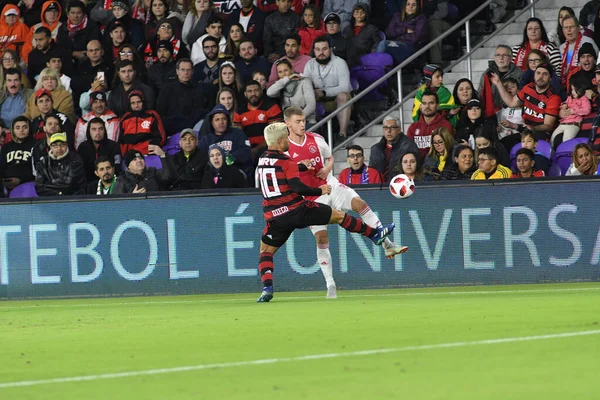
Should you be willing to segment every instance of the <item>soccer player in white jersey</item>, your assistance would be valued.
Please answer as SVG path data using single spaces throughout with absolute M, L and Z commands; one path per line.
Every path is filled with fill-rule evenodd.
M 382 225 L 379 219 L 364 200 L 352 189 L 339 182 L 331 173 L 334 163 L 331 149 L 323 137 L 315 133 L 305 131 L 306 120 L 302 109 L 294 106 L 284 109 L 284 121 L 288 128 L 290 145 L 288 152 L 289 157 L 300 165 L 300 180 L 308 186 L 317 187 L 327 184 L 332 187 L 331 194 L 309 199 L 345 211 L 353 210 L 359 214 L 364 222 L 371 227 L 376 228 Z M 329 249 L 327 226 L 310 226 L 310 228 L 317 241 L 317 258 L 326 281 L 327 291 L 327 298 L 337 298 L 336 285 L 333 276 L 332 259 Z M 387 238 L 383 244 L 387 258 L 392 258 L 408 250 L 407 246 L 399 246 Z

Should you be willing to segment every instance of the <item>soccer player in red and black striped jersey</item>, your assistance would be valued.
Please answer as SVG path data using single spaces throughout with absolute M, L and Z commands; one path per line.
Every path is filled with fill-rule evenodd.
M 287 240 L 293 231 L 313 225 L 338 224 L 348 231 L 358 233 L 371 239 L 378 245 L 382 244 L 386 237 L 390 235 L 394 229 L 393 223 L 376 228 L 371 228 L 361 220 L 346 214 L 339 210 L 333 209 L 327 205 L 306 200 L 301 196 L 318 196 L 331 194 L 331 185 L 324 184 L 317 188 L 305 185 L 299 178 L 299 171 L 297 163 L 284 154 L 289 148 L 289 143 L 287 126 L 282 123 L 275 123 L 264 129 L 264 136 L 269 149 L 258 159 L 257 174 L 263 194 L 263 206 L 266 223 L 261 240 L 259 264 L 259 270 L 264 289 L 257 302 L 269 302 L 273 297 L 273 258 L 275 253 Z
M 535 136 L 538 140 L 549 140 L 551 132 L 556 128 L 558 119 L 561 100 L 559 96 L 553 92 L 551 85 L 551 81 L 553 70 L 550 65 L 543 63 L 536 67 L 534 75 L 534 82 L 528 84 L 515 96 L 510 95 L 504 87 L 498 75 L 492 73 L 491 82 L 496 86 L 503 101 L 508 107 L 518 107 L 523 106 L 523 110 L 522 117 L 526 128 L 534 132 Z

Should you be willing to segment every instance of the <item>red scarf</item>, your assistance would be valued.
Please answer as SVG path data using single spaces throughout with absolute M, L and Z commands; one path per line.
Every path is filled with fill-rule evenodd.
M 528 62 L 526 61 L 527 57 L 531 50 L 531 46 L 529 40 L 524 47 L 520 46 L 518 51 L 516 55 L 515 54 L 514 64 L 522 70 L 527 72 L 528 66 Z M 537 49 L 547 55 L 548 55 L 548 51 L 546 42 L 540 41 L 539 46 L 538 44 Z
M 571 58 L 571 62 L 567 66 L 567 61 L 569 46 L 570 46 L 568 41 L 565 41 L 565 46 L 562 59 L 561 82 L 564 88 L 566 85 L 566 81 L 569 74 L 569 68 L 577 66 L 578 60 L 578 52 L 580 48 L 583 35 L 579 33 L 573 49 L 573 53 Z
M 481 92 L 480 94 L 481 100 L 483 103 L 483 109 L 484 117 L 488 118 L 489 117 L 495 116 L 497 111 L 494 104 L 494 100 L 493 96 L 492 85 L 488 74 L 485 74 Z
M 111 9 L 111 5 L 113 0 L 104 0 L 104 10 L 109 10 Z
M 79 24 L 75 25 L 74 26 L 68 18 L 67 22 L 68 34 L 69 38 L 74 38 L 76 34 L 86 28 L 88 21 L 88 19 L 86 15 L 84 15 L 83 19 Z

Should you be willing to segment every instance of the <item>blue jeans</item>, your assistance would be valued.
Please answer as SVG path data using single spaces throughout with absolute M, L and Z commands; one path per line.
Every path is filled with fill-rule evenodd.
M 378 52 L 382 52 L 387 53 L 391 55 L 396 65 L 400 64 L 414 53 L 414 49 L 412 45 L 402 42 L 387 40 L 383 40 L 378 43 L 376 50 Z

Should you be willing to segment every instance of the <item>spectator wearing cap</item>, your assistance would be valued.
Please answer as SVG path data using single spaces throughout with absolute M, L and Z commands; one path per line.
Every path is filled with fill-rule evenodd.
M 34 31 L 32 28 L 33 35 L 34 47 L 29 55 L 27 73 L 28 78 L 32 84 L 37 80 L 38 76 L 46 66 L 48 52 L 58 52 L 61 56 L 63 66 L 63 70 L 67 75 L 71 75 L 73 70 L 72 59 L 71 55 L 68 50 L 56 44 L 51 35 L 51 31 L 46 26 L 41 26 Z
M 20 18 L 20 11 L 18 7 L 12 4 L 6 4 L 2 10 L 2 14 L 0 17 L 0 47 L 3 51 L 7 49 L 15 50 L 19 55 L 20 59 L 27 63 L 29 54 L 32 49 L 32 45 L 29 40 L 29 27 L 19 20 Z
M 347 152 L 347 161 L 350 166 L 341 171 L 338 178 L 341 183 L 346 185 L 371 184 L 382 183 L 383 179 L 381 173 L 375 169 L 367 166 L 364 161 L 364 151 L 362 147 L 358 145 L 352 145 L 346 148 Z
M 225 52 L 227 44 L 227 39 L 223 33 L 223 23 L 219 16 L 215 14 L 210 17 L 207 22 L 206 33 L 201 36 L 195 42 L 191 44 L 191 50 L 190 57 L 194 64 L 195 65 L 201 62 L 206 58 L 203 50 L 203 41 L 206 37 L 211 36 L 218 40 L 218 56 L 221 57 Z
M 567 78 L 572 71 L 579 65 L 579 50 L 588 42 L 593 48 L 594 54 L 598 54 L 598 47 L 592 38 L 583 35 L 580 29 L 579 24 L 574 16 L 566 16 L 562 22 L 562 27 L 565 37 L 565 42 L 560 47 L 561 61 L 561 78 L 563 85 L 566 85 Z
M 353 6 L 358 3 L 362 3 L 370 5 L 371 1 L 369 0 L 356 0 L 352 1 L 340 0 L 323 0 L 323 14 L 326 15 L 333 12 L 340 16 L 342 29 L 349 25 L 353 14 Z
M 31 157 L 32 149 L 35 143 L 29 132 L 29 125 L 30 121 L 24 116 L 19 116 L 13 120 L 10 132 L 11 140 L 3 145 L 0 151 L 0 176 L 5 187 L 10 191 L 16 186 L 22 183 L 29 182 L 34 180 L 31 164 Z
M 336 56 L 341 58 L 347 60 L 348 45 L 348 41 L 343 35 L 341 31 L 341 20 L 339 15 L 333 12 L 326 15 L 324 20 L 326 32 L 331 44 L 333 52 Z
M 105 124 L 106 137 L 111 140 L 117 142 L 119 141 L 120 133 L 120 122 L 118 116 L 111 110 L 107 106 L 107 93 L 100 91 L 95 91 L 90 94 L 91 111 L 80 117 L 76 125 L 75 132 L 75 148 L 78 149 L 80 144 L 86 140 L 87 140 L 88 124 L 93 119 L 100 118 Z
M 155 110 L 147 108 L 144 93 L 139 90 L 135 89 L 128 92 L 128 97 L 129 103 L 128 107 L 129 111 L 122 116 L 120 124 L 120 142 L 123 155 L 128 151 L 133 149 L 141 152 L 145 155 L 149 154 L 149 145 L 163 146 L 166 136 L 162 121 L 159 115 Z
M 114 64 L 119 58 L 119 53 L 127 42 L 127 33 L 126 26 L 120 21 L 114 21 L 108 25 L 104 32 L 104 57 L 107 63 Z
M 78 67 L 82 61 L 86 58 L 86 45 L 92 40 L 101 40 L 100 28 L 94 21 L 88 18 L 84 3 L 78 0 L 71 0 L 68 4 L 68 13 L 67 21 L 59 26 L 56 40 L 59 45 L 67 49 L 70 53 L 74 62 L 75 67 Z
M 60 125 L 59 130 L 66 133 L 69 139 L 69 143 L 74 149 L 74 128 L 67 115 L 55 109 L 53 99 L 51 92 L 45 89 L 38 89 L 28 102 L 29 105 L 33 99 L 35 108 L 38 115 L 31 120 L 30 133 L 35 140 L 38 141 L 46 137 L 47 133 L 45 128 L 46 120 L 49 116 L 53 116 L 58 120 Z
M 52 135 L 49 139 L 49 143 L 50 149 L 48 155 L 37 162 L 35 169 L 37 173 L 35 181 L 35 187 L 36 191 L 39 196 L 57 196 L 85 194 L 86 185 L 85 174 L 82 161 L 78 154 L 70 149 L 67 142 L 67 135 L 63 131 Z
M 301 37 L 297 34 L 292 34 L 285 40 L 285 56 L 278 60 L 277 61 L 285 59 L 291 64 L 293 72 L 299 73 L 303 72 L 307 62 L 312 58 L 308 55 L 302 54 L 300 52 L 300 47 L 302 43 Z M 271 72 L 268 80 L 267 87 L 272 86 L 279 78 L 277 71 L 277 62 L 275 62 L 271 68 Z
M 497 89 L 492 83 L 490 79 L 492 73 L 498 74 L 500 80 L 511 77 L 520 82 L 523 71 L 512 63 L 512 51 L 510 47 L 506 45 L 498 45 L 495 50 L 494 55 L 494 62 L 481 76 L 479 89 L 480 99 L 484 108 L 484 118 L 491 118 L 495 116 L 496 112 L 502 108 L 503 101 Z
M 176 67 L 176 62 L 173 56 L 173 48 L 171 42 L 164 40 L 163 41 L 159 41 L 156 47 L 156 54 L 157 62 L 153 63 L 148 69 L 148 84 L 153 89 L 156 94 L 160 95 L 160 92 L 164 86 L 177 80 Z
M 224 105 L 218 104 L 213 109 L 208 116 L 208 121 L 210 125 L 210 130 L 209 134 L 199 139 L 198 150 L 208 155 L 209 147 L 213 144 L 218 143 L 225 151 L 228 162 L 233 163 L 248 176 L 253 176 L 253 166 L 250 142 L 247 137 L 240 129 L 232 127 L 230 114 Z
M 503 86 L 497 74 L 493 73 L 491 76 L 491 81 L 496 87 L 502 99 L 507 106 L 514 107 L 523 106 L 523 118 L 525 128 L 530 129 L 536 136 L 540 140 L 548 140 L 557 123 L 561 101 L 559 96 L 553 93 L 550 83 L 553 72 L 552 67 L 547 64 L 541 64 L 535 69 L 534 82 L 527 85 L 515 96 L 510 95 Z
M 227 19 L 226 23 L 225 32 L 229 32 L 231 26 L 235 23 L 240 23 L 244 29 L 244 37 L 250 39 L 257 47 L 258 52 L 262 55 L 262 42 L 263 38 L 265 21 L 267 14 L 255 6 L 253 0 L 241 0 L 241 8 L 232 12 Z
M 365 3 L 356 3 L 353 8 L 351 22 L 343 31 L 343 35 L 348 41 L 348 66 L 352 67 L 360 64 L 360 58 L 364 55 L 370 53 L 375 50 L 380 41 L 379 30 L 375 25 L 369 23 L 370 15 L 370 6 Z
M 59 28 L 62 24 L 60 17 L 62 13 L 62 9 L 60 3 L 55 0 L 51 0 L 45 2 L 42 7 L 41 18 L 41 22 L 36 24 L 31 27 L 30 34 L 28 41 L 30 41 L 32 46 L 36 45 L 33 35 L 35 34 L 38 28 L 43 27 L 48 28 L 51 33 L 51 36 L 53 40 L 57 39 Z
M 438 99 L 439 110 L 446 111 L 450 110 L 456 107 L 455 101 L 453 95 L 443 84 L 443 70 L 441 66 L 437 64 L 427 64 L 423 70 L 423 77 L 424 83 L 418 90 L 415 96 L 413 109 L 412 113 L 413 121 L 418 121 L 420 116 L 420 110 L 421 100 L 423 93 L 427 92 L 436 94 Z
M 194 126 L 207 115 L 206 105 L 207 101 L 202 89 L 192 81 L 193 67 L 192 63 L 190 59 L 182 59 L 177 62 L 176 69 L 177 79 L 175 82 L 167 84 L 162 90 L 157 100 L 157 105 L 156 109 L 162 119 L 164 124 L 167 128 L 167 135 L 170 136 L 189 126 Z
M 433 131 L 441 127 L 445 128 L 454 135 L 454 129 L 448 120 L 439 111 L 440 106 L 438 96 L 435 92 L 426 91 L 422 96 L 420 107 L 419 119 L 411 124 L 408 129 L 406 135 L 415 142 L 420 152 L 421 159 L 424 159 L 430 149 Z
M 149 149 L 150 154 L 159 156 L 162 164 L 162 168 L 158 169 L 146 166 L 144 155 L 140 151 L 133 149 L 125 153 L 124 158 L 124 163 L 127 168 L 127 170 L 117 178 L 116 184 L 114 190 L 114 194 L 125 193 L 131 193 L 135 194 L 151 192 L 163 191 L 167 190 L 171 183 L 175 178 L 175 167 L 171 158 L 158 146 L 150 144 Z
M 91 40 L 86 47 L 86 52 L 87 58 L 82 61 L 72 77 L 71 83 L 71 87 L 74 99 L 79 99 L 84 92 L 91 91 L 109 91 L 110 83 L 114 74 L 114 66 L 107 63 L 104 59 L 104 51 L 100 40 Z M 80 115 L 89 111 L 89 103 L 84 106 L 83 112 L 78 101 L 76 107 L 77 114 Z
M 166 19 L 159 21 L 157 34 L 155 39 L 147 42 L 143 48 L 143 57 L 145 65 L 147 68 L 158 61 L 157 50 L 158 43 L 165 40 L 171 44 L 171 55 L 173 59 L 178 60 L 189 57 L 189 52 L 185 46 L 179 38 L 179 33 L 174 31 L 173 23 Z
M 23 87 L 21 81 L 21 74 L 19 70 L 15 68 L 4 70 L 5 78 L 5 88 L 0 91 L 0 115 L 2 128 L 4 128 L 6 134 L 6 128 L 11 126 L 13 119 L 25 113 L 27 103 L 34 91 Z
M 164 19 L 168 19 L 173 28 L 173 32 L 181 32 L 182 28 L 181 22 L 178 17 L 169 15 L 169 2 L 166 0 L 152 0 L 150 9 L 147 12 L 149 13 L 149 17 L 146 21 L 144 28 L 145 41 L 148 42 L 156 41 L 160 25 Z
M 127 0 L 118 0 L 110 2 L 110 9 L 113 17 L 109 23 L 104 25 L 109 25 L 117 20 L 125 27 L 126 33 L 126 41 L 132 44 L 137 48 L 141 47 L 144 42 L 144 32 L 143 23 L 139 19 L 133 18 L 130 12 L 131 10 L 131 6 Z M 92 9 L 92 17 L 94 11 Z M 106 5 L 108 2 L 104 2 Z
M 54 108 L 58 111 L 65 114 L 71 122 L 75 120 L 73 101 L 72 95 L 65 89 L 61 82 L 57 72 L 53 69 L 45 68 L 40 74 L 36 85 L 34 89 L 37 91 L 43 89 L 51 93 Z M 24 115 L 31 119 L 33 119 L 39 115 L 39 112 L 36 106 L 36 99 L 31 97 L 26 106 L 26 111 Z
M 277 0 L 278 9 L 266 17 L 263 38 L 264 53 L 270 63 L 275 61 L 284 55 L 284 47 L 285 39 L 291 34 L 297 31 L 300 24 L 301 18 L 291 10 L 292 0 Z
M 529 149 L 525 148 L 520 148 L 516 153 L 516 164 L 517 172 L 511 174 L 510 178 L 517 179 L 522 178 L 541 177 L 546 176 L 543 170 L 534 169 L 535 163 L 535 155 L 533 151 Z
M 209 147 L 209 151 L 208 155 L 209 159 L 207 168 L 206 168 L 203 176 L 201 188 L 205 189 L 242 188 L 247 187 L 247 183 L 245 175 L 234 165 L 228 164 L 225 151 L 218 144 L 214 144 Z
M 31 152 L 32 170 L 35 177 L 36 173 L 36 164 L 45 157 L 48 157 L 50 150 L 50 139 L 53 134 L 60 132 L 64 132 L 61 119 L 57 114 L 49 114 L 41 122 L 41 135 L 31 130 L 33 123 L 30 126 L 30 134 L 37 138 Z M 74 150 L 73 143 L 73 135 L 68 133 L 67 134 L 67 142 L 71 150 Z
M 196 134 L 192 129 L 186 128 L 181 133 L 179 142 L 181 150 L 172 156 L 173 160 L 177 172 L 176 177 L 172 184 L 171 190 L 189 190 L 200 189 L 202 185 L 202 180 L 208 160 L 207 154 L 198 150 L 198 140 Z
M 495 124 L 491 121 L 487 123 L 483 115 L 481 101 L 475 98 L 469 101 L 463 110 L 456 128 L 455 141 L 458 143 L 462 143 L 472 145 L 474 144 L 474 135 L 477 128 L 486 125 L 486 129 L 489 129 L 495 132 L 497 130 Z
M 77 150 L 82 159 L 86 176 L 86 181 L 91 182 L 97 180 L 95 173 L 95 160 L 101 157 L 107 157 L 113 162 L 116 174 L 120 173 L 121 157 L 121 150 L 119 144 L 107 137 L 107 129 L 104 120 L 98 117 L 94 117 L 87 123 L 86 132 L 86 140 L 80 144 Z
M 571 85 L 573 81 L 578 81 L 578 86 L 585 88 L 586 95 L 590 100 L 594 93 L 594 83 L 597 58 L 597 54 L 593 46 L 589 43 L 584 43 L 581 47 L 578 53 L 578 66 L 572 69 L 567 77 L 566 83 L 565 87 L 570 95 Z
M 251 80 L 254 72 L 259 71 L 263 72 L 266 77 L 270 73 L 271 67 L 270 63 L 262 56 L 258 56 L 254 45 L 249 39 L 245 39 L 240 42 L 239 51 L 240 59 L 234 63 L 242 84 L 244 84 Z

